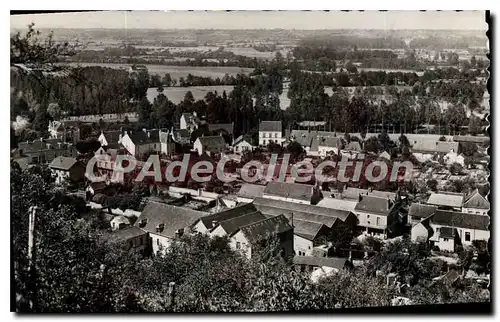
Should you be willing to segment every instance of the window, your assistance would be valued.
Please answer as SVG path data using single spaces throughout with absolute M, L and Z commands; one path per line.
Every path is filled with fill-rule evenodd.
M 309 251 L 311 248 L 311 246 L 308 246 Z
M 159 247 L 160 243 L 159 238 L 157 238 L 157 244 Z
M 377 217 L 376 220 L 377 227 L 378 226 L 380 225 L 380 217 Z
M 275 133 L 275 138 L 278 138 L 278 133 Z
M 465 241 L 470 241 L 471 237 L 470 236 L 470 232 L 465 232 Z
M 367 215 L 368 220 L 370 217 L 370 215 Z
M 236 248 L 239 249 L 241 249 L 241 243 L 239 242 L 236 243 Z
M 448 242 L 448 238 L 443 238 L 444 242 Z

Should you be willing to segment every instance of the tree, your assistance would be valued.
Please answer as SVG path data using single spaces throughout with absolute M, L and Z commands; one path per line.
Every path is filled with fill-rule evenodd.
M 437 186 L 438 182 L 434 179 L 429 179 L 426 183 L 428 188 L 433 191 L 437 191 Z

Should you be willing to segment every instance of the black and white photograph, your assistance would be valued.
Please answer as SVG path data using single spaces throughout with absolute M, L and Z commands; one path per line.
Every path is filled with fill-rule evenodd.
M 18 313 L 341 313 L 386 312 L 491 312 L 492 278 L 490 104 L 491 45 L 489 11 L 134 11 L 10 12 L 10 311 Z

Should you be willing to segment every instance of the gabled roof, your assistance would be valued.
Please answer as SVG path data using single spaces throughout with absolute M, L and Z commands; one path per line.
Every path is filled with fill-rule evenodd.
M 311 200 L 313 187 L 312 185 L 300 184 L 296 183 L 276 182 L 269 182 L 264 190 L 264 194 L 282 197 L 285 198 L 291 198 L 305 201 L 309 202 Z
M 441 210 L 437 210 L 435 214 L 432 216 L 431 221 L 432 223 L 444 226 L 462 228 L 475 229 L 480 230 L 487 231 L 490 221 L 490 216 L 472 214 L 466 213 L 449 211 Z
M 189 130 L 185 129 L 177 129 L 179 130 L 174 130 L 173 133 L 174 137 L 179 138 L 191 138 L 191 136 L 189 132 Z
M 219 224 L 224 230 L 228 235 L 232 235 L 236 231 L 242 227 L 267 219 L 263 214 L 258 211 L 249 213 L 245 214 L 222 221 Z
M 250 213 L 256 212 L 257 210 L 253 204 L 246 204 L 228 209 L 224 211 L 212 214 L 199 218 L 203 223 L 208 230 L 214 227 L 213 224 L 214 221 L 219 223 L 223 221 L 241 216 Z
M 372 213 L 380 215 L 385 215 L 385 216 L 389 215 L 392 207 L 392 205 L 388 199 L 379 197 L 371 196 L 363 196 L 361 201 L 358 202 L 355 208 L 356 211 L 360 211 L 368 213 Z
M 357 203 L 358 202 L 353 200 L 341 199 L 333 198 L 328 196 L 324 196 L 316 205 L 317 206 L 339 210 L 352 211 L 354 210 Z
M 266 187 L 265 185 L 261 185 L 246 183 L 244 183 L 241 187 L 237 194 L 238 197 L 249 198 L 253 199 L 254 198 L 258 197 L 262 197 L 263 194 Z
M 476 189 L 464 199 L 463 207 L 465 208 L 469 208 L 484 209 L 489 210 L 490 208 L 490 204 L 488 200 L 483 196 L 479 193 L 478 189 Z
M 223 130 L 229 134 L 232 135 L 234 131 L 234 123 L 218 123 L 214 124 L 208 124 L 208 128 L 210 132 L 216 131 Z
M 463 202 L 463 194 L 439 193 L 432 193 L 427 202 L 428 204 L 433 205 L 441 206 L 456 207 L 461 207 Z
M 113 144 L 118 144 L 119 138 L 120 140 L 120 135 L 124 134 L 121 132 L 123 131 L 117 130 L 115 131 L 106 131 L 101 133 L 101 135 L 103 135 L 108 143 L 108 145 Z
M 137 237 L 142 236 L 147 234 L 148 233 L 139 228 L 134 226 L 133 226 L 122 229 L 116 230 L 115 231 L 104 234 L 103 237 L 107 239 L 107 241 L 111 243 L 115 243 L 124 242 Z
M 204 216 L 208 215 L 208 213 L 194 210 L 186 208 L 169 205 L 168 204 L 149 201 L 134 225 L 150 233 L 152 233 L 166 237 L 173 238 L 177 230 L 189 227 L 198 219 Z M 156 227 L 160 224 L 164 224 L 164 229 L 158 233 Z M 146 224 L 143 227 L 141 223 L 143 219 L 147 220 Z
M 345 264 L 347 260 L 346 258 L 334 257 L 323 257 L 307 256 L 303 256 L 295 255 L 293 259 L 293 265 L 304 265 L 318 267 L 325 267 L 323 266 L 334 268 L 339 270 L 343 269 Z
M 190 113 L 184 113 L 180 116 L 184 118 L 187 123 L 195 124 L 199 122 L 199 121 L 198 117 L 194 116 L 194 114 Z
M 246 142 L 251 145 L 252 145 L 252 142 L 251 137 L 243 135 L 240 135 L 239 137 L 234 140 L 233 146 L 234 146 L 242 142 Z
M 250 243 L 254 243 L 268 238 L 271 236 L 288 231 L 293 229 L 290 224 L 288 220 L 285 216 L 281 215 L 275 217 L 264 219 L 239 228 L 238 230 L 233 233 L 233 236 L 237 231 L 241 231 L 245 237 Z
M 383 198 L 388 198 L 392 200 L 394 200 L 396 196 L 396 193 L 388 191 L 373 190 L 367 189 L 363 189 L 351 187 L 347 187 L 349 188 L 344 189 L 341 194 L 342 197 L 348 199 L 358 200 L 360 194 L 362 195 L 373 196 Z
M 408 213 L 412 218 L 416 218 L 420 219 L 422 218 L 426 218 L 433 214 L 434 214 L 437 209 L 437 206 L 430 205 L 418 203 L 412 203 L 409 209 L 409 213 Z
M 281 121 L 261 121 L 259 125 L 259 131 L 274 132 L 281 132 L 282 130 L 282 125 Z
M 49 168 L 55 169 L 66 170 L 66 171 L 72 168 L 78 162 L 75 158 L 69 157 L 60 156 L 56 158 L 50 163 Z
M 316 222 L 297 219 L 293 218 L 293 222 L 290 221 L 291 224 L 293 224 L 295 234 L 309 240 L 313 241 L 317 236 L 317 235 L 324 226 L 322 223 L 318 223 Z
M 292 214 L 294 219 L 304 220 L 321 223 L 330 228 L 332 227 L 337 220 L 345 221 L 351 214 L 351 212 L 347 211 L 327 208 L 310 205 L 284 201 L 264 198 L 255 198 L 253 203 L 257 209 L 265 215 L 275 216 L 283 214 L 291 220 Z
M 199 137 L 198 139 L 204 148 L 204 149 L 208 150 L 215 149 L 220 149 L 225 148 L 226 144 L 223 137 L 219 135 L 215 136 L 207 136 Z
M 159 143 L 159 130 L 155 129 L 153 130 L 148 130 L 136 131 L 132 133 L 127 133 L 131 140 L 135 145 L 142 144 Z

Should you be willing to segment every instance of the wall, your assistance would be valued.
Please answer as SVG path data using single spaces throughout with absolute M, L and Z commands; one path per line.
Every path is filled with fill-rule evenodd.
M 203 154 L 203 147 L 199 139 L 197 139 L 193 145 L 193 149 L 197 151 L 199 156 L 200 155 Z
M 412 227 L 411 232 L 411 238 L 412 242 L 423 241 L 427 241 L 429 237 L 427 228 L 421 223 L 419 223 Z
M 269 142 L 271 140 L 278 144 L 282 144 L 283 140 L 281 131 L 259 131 L 259 145 L 267 145 Z
M 356 211 L 355 213 L 358 219 L 358 226 L 365 227 L 367 227 L 379 229 L 383 229 L 383 230 L 387 229 L 387 216 L 378 215 L 370 214 L 363 212 L 358 212 Z M 379 218 L 379 223 L 377 226 L 377 218 Z
M 242 141 L 240 142 L 234 146 L 234 152 L 239 154 L 243 154 L 243 152 L 247 151 L 251 151 L 253 150 L 253 146 L 247 142 L 246 141 Z
M 126 149 L 130 154 L 136 156 L 136 147 L 134 143 L 131 140 L 128 134 L 125 134 L 122 139 L 121 142 L 121 143 Z
M 488 215 L 488 211 L 487 209 L 469 208 L 462 208 L 462 212 L 466 213 L 475 214 Z
M 251 257 L 251 246 L 241 231 L 239 231 L 234 235 L 232 236 L 229 242 L 230 247 L 235 250 L 243 253 L 249 260 Z M 241 246 L 240 250 L 237 247 L 237 243 L 239 242 Z
M 210 231 L 210 236 L 213 237 L 217 237 L 215 236 L 222 237 L 227 235 L 227 232 L 221 227 L 223 226 L 218 225 L 211 233 Z
M 295 234 L 294 235 L 294 250 L 296 255 L 308 256 L 312 256 L 313 246 L 313 241 L 311 241 Z
M 170 238 L 151 233 L 150 234 L 152 246 L 152 250 L 154 255 L 157 255 L 161 247 L 164 251 L 170 247 L 172 241 Z
M 208 234 L 208 232 L 209 232 L 207 228 L 200 219 L 196 224 L 196 225 L 193 226 L 193 230 L 199 233 L 204 234 Z

